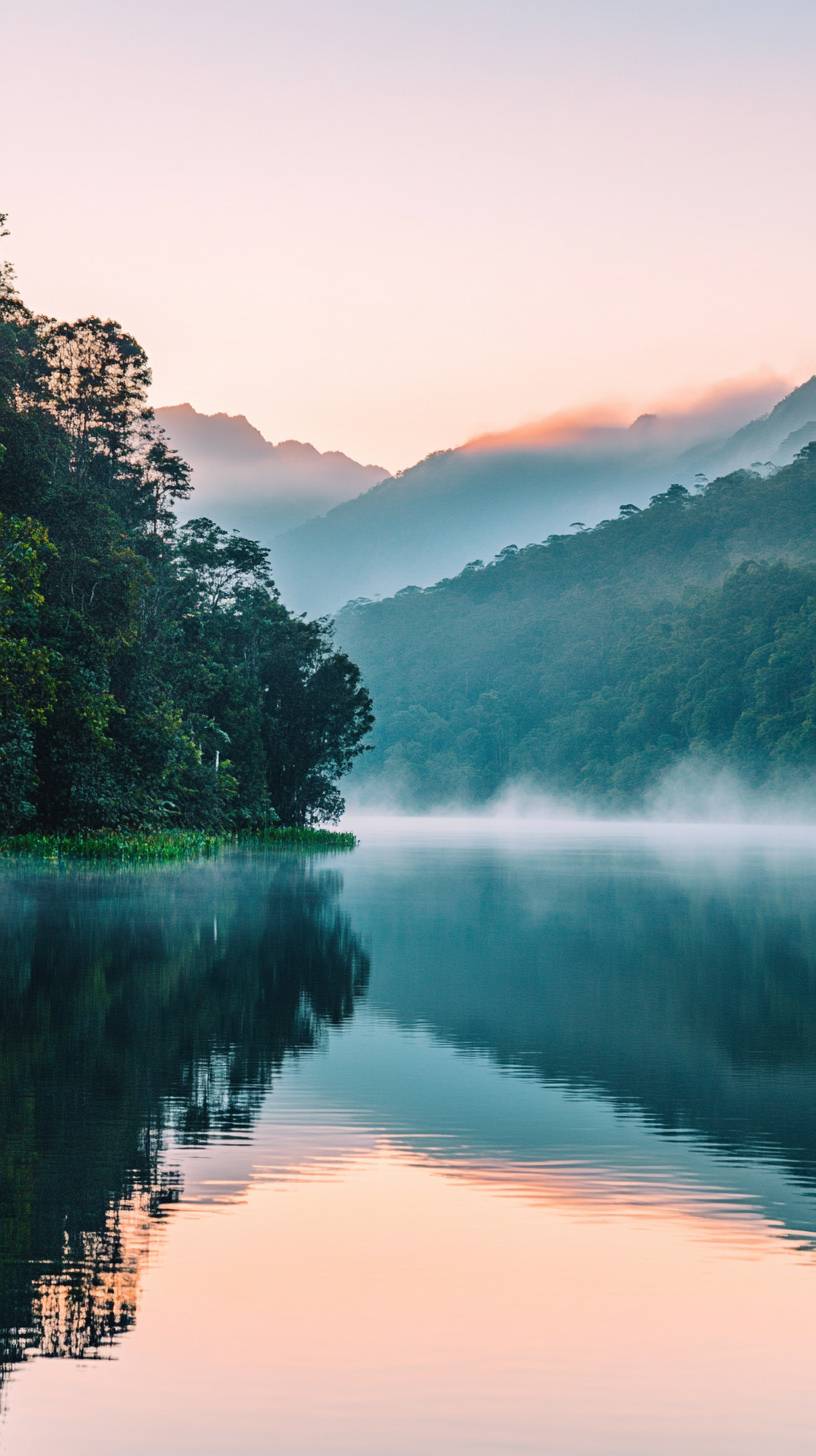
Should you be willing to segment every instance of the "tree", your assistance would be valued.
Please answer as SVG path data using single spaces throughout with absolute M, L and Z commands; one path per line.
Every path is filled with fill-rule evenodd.
M 192 492 L 190 467 L 170 444 L 165 431 L 153 419 L 143 422 L 137 449 L 141 489 L 150 530 L 154 535 L 171 534 L 175 528 L 175 516 L 172 508 L 177 502 L 188 498 Z
M 52 551 L 45 529 L 30 519 L 0 517 L 0 817 L 7 828 L 15 828 L 33 814 L 34 780 L 33 725 L 44 722 L 53 701 L 54 689 L 51 653 L 37 642 L 38 618 L 43 601 L 41 586 L 47 555 Z
M 670 505 L 676 506 L 684 504 L 691 496 L 687 488 L 678 483 L 673 483 L 663 492 L 650 497 L 650 506 L 655 507 Z
M 268 566 L 269 550 L 258 543 L 235 532 L 228 532 L 206 517 L 200 517 L 186 523 L 179 532 L 179 555 L 182 571 L 193 586 L 198 605 L 211 612 L 232 601 L 236 592 L 255 586 L 272 590 L 272 580 Z
M 301 824 L 337 815 L 343 805 L 335 781 L 347 770 L 371 724 L 371 702 L 352 663 L 332 649 L 327 627 L 291 616 L 279 599 L 264 546 L 201 517 L 179 527 L 172 508 L 191 493 L 190 468 L 169 445 L 146 400 L 151 373 L 142 347 L 115 322 L 89 317 L 72 324 L 36 317 L 20 300 L 10 267 L 0 269 L 0 731 L 0 828 L 13 828 L 27 815 L 44 828 L 137 827 L 166 824 L 223 828 L 264 824 L 276 817 Z
M 146 397 L 151 378 L 147 358 L 141 346 L 114 321 L 91 317 L 72 323 L 48 323 L 43 330 L 43 349 L 48 371 L 48 404 L 71 446 L 70 469 L 76 481 L 83 484 L 90 475 L 111 489 L 120 470 L 130 471 L 130 455 L 138 428 L 151 418 Z

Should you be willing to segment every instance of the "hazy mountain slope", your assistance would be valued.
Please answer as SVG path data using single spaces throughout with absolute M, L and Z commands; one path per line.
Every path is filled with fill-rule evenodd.
M 666 769 L 690 751 L 706 750 L 763 779 L 787 766 L 816 768 L 816 554 L 816 445 L 771 478 L 744 472 L 714 482 L 696 497 L 675 486 L 646 510 L 507 555 L 494 564 L 381 602 L 348 607 L 338 618 L 338 640 L 360 665 L 376 705 L 375 750 L 354 775 L 384 796 L 394 793 L 419 804 L 484 800 L 513 778 L 532 777 L 549 790 L 620 805 L 637 801 Z
M 804 426 L 794 431 L 784 439 L 774 452 L 774 463 L 780 466 L 791 463 L 797 454 L 809 443 L 816 440 L 816 419 L 810 421 Z
M 816 376 L 813 376 L 779 402 L 768 414 L 750 422 L 718 447 L 691 451 L 684 459 L 684 464 L 710 473 L 720 474 L 770 461 L 778 465 L 789 464 L 795 453 L 816 436 Z
M 387 477 L 388 472 L 374 465 L 361 465 L 340 452 L 321 453 L 311 445 L 289 440 L 273 445 L 243 416 L 201 414 L 188 404 L 159 408 L 155 414 L 175 447 L 192 466 L 195 492 L 184 513 L 213 515 L 228 525 L 267 542 L 280 532 L 327 511 Z
M 583 458 L 567 451 L 491 452 L 472 454 L 454 451 L 427 460 L 396 478 L 310 522 L 273 543 L 272 568 L 286 600 L 299 610 L 330 613 L 352 597 L 386 595 L 407 584 L 427 585 L 476 558 L 488 558 L 509 542 L 524 544 L 553 530 L 566 529 L 579 513 L 590 522 L 624 499 L 645 497 L 664 480 L 667 463 L 602 454 Z
M 697 473 L 718 474 L 714 462 L 725 455 L 728 469 L 772 455 L 772 447 L 816 416 L 816 379 L 789 396 L 768 415 L 732 437 L 711 433 L 734 415 L 706 408 L 665 417 L 641 416 L 630 428 L 590 425 L 548 433 L 534 428 L 437 455 L 282 537 L 273 547 L 273 567 L 285 598 L 300 610 L 333 611 L 350 598 L 386 595 L 408 584 L 426 585 L 478 558 L 488 559 L 510 542 L 523 545 L 568 528 L 576 519 L 591 525 L 626 502 L 641 504 L 672 480 L 691 485 Z

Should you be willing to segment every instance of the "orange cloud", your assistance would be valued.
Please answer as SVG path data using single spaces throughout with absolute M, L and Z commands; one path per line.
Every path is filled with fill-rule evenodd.
M 595 444 L 602 446 L 610 443 L 610 435 L 624 434 L 636 420 L 653 416 L 659 418 L 664 436 L 670 439 L 676 431 L 679 441 L 714 434 L 730 434 L 752 419 L 763 415 L 793 387 L 791 382 L 770 371 L 760 371 L 703 386 L 691 386 L 651 401 L 642 408 L 636 408 L 629 402 L 607 400 L 558 411 L 508 429 L 483 433 L 468 440 L 462 448 L 467 451 L 476 451 L 548 448 Z

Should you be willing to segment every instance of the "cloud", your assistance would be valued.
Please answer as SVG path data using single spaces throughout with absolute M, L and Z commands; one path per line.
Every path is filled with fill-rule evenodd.
M 464 451 L 493 451 L 523 449 L 588 448 L 628 447 L 642 444 L 650 429 L 655 440 L 677 448 L 715 436 L 731 434 L 747 422 L 764 414 L 792 388 L 791 382 L 770 371 L 763 370 L 704 386 L 689 387 L 651 401 L 638 411 L 631 403 L 606 399 L 571 409 L 564 409 L 506 430 L 491 432 L 474 437 L 463 446 Z

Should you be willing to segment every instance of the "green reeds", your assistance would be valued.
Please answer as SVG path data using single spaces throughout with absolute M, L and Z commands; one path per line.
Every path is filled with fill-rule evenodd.
M 353 833 L 323 829 L 274 826 L 264 830 L 222 833 L 177 829 L 150 831 L 115 831 L 101 830 L 51 834 L 25 833 L 0 838 L 0 855 L 26 855 L 50 861 L 76 859 L 140 863 L 163 862 L 213 855 L 223 848 L 252 845 L 310 850 L 347 850 L 355 847 L 358 841 Z

